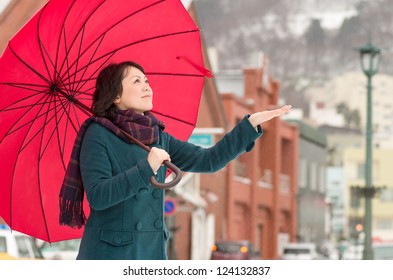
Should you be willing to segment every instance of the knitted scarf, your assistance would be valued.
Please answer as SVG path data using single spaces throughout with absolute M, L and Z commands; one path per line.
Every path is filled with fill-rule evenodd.
M 60 225 L 65 225 L 74 228 L 80 228 L 86 223 L 86 217 L 83 210 L 84 190 L 83 183 L 81 177 L 79 161 L 81 145 L 86 131 L 89 125 L 93 122 L 97 122 L 112 132 L 124 141 L 130 143 L 130 141 L 124 134 L 122 130 L 130 134 L 135 138 L 144 144 L 149 145 L 154 143 L 158 140 L 159 134 L 159 128 L 164 129 L 165 127 L 163 123 L 154 117 L 151 113 L 147 112 L 143 115 L 135 113 L 132 109 L 128 110 L 117 110 L 108 118 L 94 116 L 86 120 L 82 125 L 76 137 L 71 156 L 60 192 L 60 215 L 59 219 Z

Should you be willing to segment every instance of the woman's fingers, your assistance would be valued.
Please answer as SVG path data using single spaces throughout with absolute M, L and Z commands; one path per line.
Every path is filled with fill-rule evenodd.
M 279 115 L 283 115 L 287 113 L 291 110 L 292 106 L 290 105 L 286 105 L 282 107 L 278 110 L 281 110 L 281 114 Z
M 169 161 L 171 160 L 169 155 L 165 150 L 154 147 L 153 146 L 150 151 L 147 159 L 149 164 L 154 172 L 156 173 L 159 168 L 163 163 L 165 161 Z
M 282 116 L 283 115 L 289 112 L 292 106 L 290 105 L 286 105 L 278 109 L 273 110 L 265 111 L 262 112 L 262 119 L 261 123 L 264 122 L 268 121 L 276 117 Z

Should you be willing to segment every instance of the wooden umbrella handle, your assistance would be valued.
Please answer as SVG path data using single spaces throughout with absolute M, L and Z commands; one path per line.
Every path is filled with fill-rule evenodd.
M 164 165 L 166 166 L 174 172 L 176 176 L 171 182 L 165 183 L 161 183 L 156 180 L 155 176 L 152 176 L 150 179 L 151 184 L 156 187 L 162 189 L 169 189 L 173 187 L 179 183 L 182 177 L 182 174 L 180 169 L 172 163 L 168 161 L 164 161 Z M 121 129 L 123 133 L 127 136 L 127 138 L 148 152 L 150 152 L 150 148 L 125 131 Z
M 172 181 L 165 183 L 161 183 L 156 180 L 155 176 L 152 176 L 150 179 L 151 184 L 156 187 L 162 189 L 169 189 L 177 185 L 180 181 L 182 177 L 182 175 L 181 171 L 177 166 L 172 163 L 168 161 L 164 161 L 164 165 L 171 169 L 176 176 L 175 177 Z

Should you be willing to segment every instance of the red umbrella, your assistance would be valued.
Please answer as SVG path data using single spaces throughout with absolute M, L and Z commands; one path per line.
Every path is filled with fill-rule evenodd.
M 179 0 L 51 0 L 12 38 L 0 60 L 0 215 L 11 228 L 46 241 L 52 242 L 81 237 L 83 231 L 59 226 L 59 192 L 77 132 L 80 126 L 88 116 L 96 77 L 101 68 L 111 62 L 134 60 L 144 67 L 154 91 L 154 114 L 166 124 L 166 131 L 181 139 L 187 139 L 195 126 L 204 79 L 209 73 L 203 66 L 199 30 Z

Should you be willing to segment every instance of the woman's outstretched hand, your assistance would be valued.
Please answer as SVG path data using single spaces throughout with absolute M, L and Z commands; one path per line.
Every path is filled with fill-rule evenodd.
M 268 121 L 276 117 L 282 116 L 290 111 L 292 107 L 291 105 L 285 105 L 278 109 L 259 112 L 252 114 L 249 118 L 250 123 L 255 127 L 256 127 L 264 122 Z

